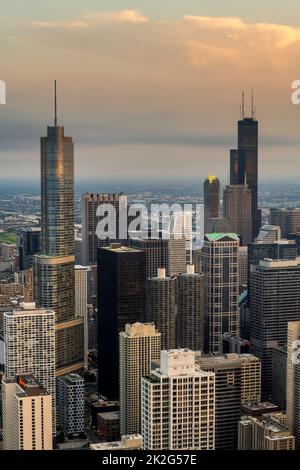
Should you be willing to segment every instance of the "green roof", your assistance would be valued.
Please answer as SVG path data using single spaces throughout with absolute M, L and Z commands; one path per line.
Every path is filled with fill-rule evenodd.
M 205 234 L 205 238 L 209 241 L 216 242 L 216 241 L 220 241 L 225 238 L 229 239 L 233 241 L 239 241 L 239 238 L 237 234 L 235 233 L 212 233 L 208 234 Z

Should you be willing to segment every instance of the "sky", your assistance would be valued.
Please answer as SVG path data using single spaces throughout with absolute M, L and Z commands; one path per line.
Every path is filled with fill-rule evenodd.
M 236 123 L 238 119 L 242 89 L 246 95 L 246 109 L 249 114 L 251 88 L 254 88 L 259 126 L 259 173 L 262 180 L 285 178 L 296 179 L 300 169 L 300 107 L 291 103 L 291 83 L 300 78 L 300 10 L 298 0 L 254 0 L 247 2 L 228 0 L 62 0 L 43 1 L 39 0 L 0 0 L 0 79 L 5 81 L 7 88 L 7 105 L 0 105 L 0 179 L 39 179 L 39 137 L 46 134 L 46 127 L 53 122 L 53 79 L 58 81 L 58 122 L 65 127 L 65 133 L 74 138 L 76 177 L 80 179 L 135 179 L 196 179 L 212 173 L 227 181 L 229 168 L 229 149 L 236 147 Z

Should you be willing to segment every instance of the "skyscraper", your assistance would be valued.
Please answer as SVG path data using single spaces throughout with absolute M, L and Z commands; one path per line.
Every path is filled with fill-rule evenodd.
M 161 341 L 162 349 L 174 349 L 176 344 L 176 302 L 175 298 L 176 292 L 176 277 L 166 277 L 165 269 L 159 269 L 156 277 L 150 278 L 146 281 L 146 320 L 149 322 L 153 322 L 161 334 Z
M 141 432 L 141 381 L 142 377 L 149 376 L 151 369 L 151 362 L 160 359 L 161 343 L 161 335 L 156 329 L 154 324 L 148 324 L 136 323 L 131 325 L 127 324 L 124 331 L 119 334 L 120 351 L 119 356 L 120 384 L 120 406 L 121 416 L 120 423 L 121 435 L 133 434 Z
M 57 376 L 83 367 L 83 318 L 75 319 L 75 272 L 74 265 L 75 261 L 74 220 L 74 146 L 71 137 L 64 136 L 64 127 L 57 125 L 56 88 L 55 82 L 55 111 L 54 126 L 47 126 L 47 137 L 41 137 L 41 212 L 42 244 L 41 255 L 34 256 L 34 285 L 35 299 L 38 306 L 54 310 L 56 315 L 56 362 Z
M 127 195 L 122 193 L 118 194 L 103 194 L 85 193 L 82 197 L 82 248 L 81 261 L 83 265 L 97 265 L 97 249 L 120 241 L 119 235 L 119 224 L 120 218 L 127 217 Z M 116 237 L 111 236 L 102 240 L 97 235 L 97 227 L 100 221 L 107 218 L 113 222 L 114 215 L 116 216 L 115 221 L 112 225 L 116 230 Z M 101 205 L 105 205 L 111 208 L 111 212 L 103 214 L 96 214 Z
M 176 319 L 177 327 L 177 348 L 188 348 L 195 351 L 199 350 L 203 350 L 204 344 L 204 307 L 205 303 L 204 286 L 204 274 L 194 273 L 194 265 L 187 265 L 187 272 L 182 274 L 177 277 L 177 315 Z
M 239 236 L 241 245 L 246 245 L 252 241 L 251 198 L 251 191 L 247 185 L 232 185 L 225 187 L 223 195 L 223 212 L 224 218 L 226 218 L 228 222 L 228 231 L 236 234 Z
M 119 244 L 112 244 L 111 246 L 100 248 L 98 252 L 98 304 L 99 308 L 98 319 L 98 381 L 99 391 L 105 398 L 114 399 L 119 397 L 119 332 L 124 331 L 126 323 L 144 322 L 145 296 L 145 253 L 134 248 L 124 247 Z
M 131 246 L 145 252 L 145 271 L 146 279 L 152 277 L 156 276 L 159 268 L 168 268 L 168 252 L 169 244 L 167 239 L 163 239 L 160 231 L 160 238 L 155 239 L 153 238 L 144 239 L 142 238 L 132 238 L 130 242 Z
M 144 448 L 151 450 L 178 450 L 182 449 L 197 450 L 213 450 L 215 442 L 214 432 L 215 410 L 215 373 L 202 371 L 195 363 L 195 351 L 181 350 L 161 351 L 160 368 L 152 370 L 150 376 L 142 378 L 142 434 L 144 441 Z
M 232 450 L 237 449 L 237 440 L 238 424 L 241 414 L 241 404 L 251 401 L 260 401 L 261 393 L 261 365 L 259 359 L 252 355 L 248 354 L 229 354 L 225 355 L 197 355 L 196 362 L 202 371 L 212 371 L 215 375 L 215 449 Z
M 282 237 L 285 238 L 291 233 L 300 232 L 300 208 L 270 208 L 270 224 L 275 225 L 280 227 L 281 231 Z
M 209 219 L 214 218 L 212 219 L 219 218 L 220 202 L 220 184 L 219 180 L 216 176 L 210 175 L 205 179 L 203 188 L 204 196 L 204 231 L 207 232 L 208 222 L 209 224 Z
M 275 260 L 265 259 L 255 266 L 250 275 L 251 298 L 250 309 L 250 351 L 262 360 L 262 388 L 263 398 L 269 398 L 271 394 L 272 386 L 271 374 L 272 370 L 272 348 L 277 347 L 283 347 L 287 342 L 288 323 L 300 320 L 299 300 L 300 282 L 300 267 L 299 260 Z
M 224 333 L 229 333 L 234 336 L 239 336 L 239 274 L 238 270 L 239 264 L 238 260 L 239 240 L 238 236 L 233 233 L 215 233 L 205 235 L 204 242 L 201 254 L 202 260 L 202 268 L 205 275 L 205 294 L 206 298 L 205 307 L 205 350 L 208 352 L 221 352 L 222 348 L 222 337 Z
M 58 413 L 59 423 L 63 431 L 68 435 L 75 436 L 85 432 L 85 393 L 84 380 L 78 373 L 71 373 L 57 379 L 57 393 Z
M 251 117 L 245 117 L 244 106 L 244 93 L 241 112 L 241 118 L 238 122 L 238 148 L 230 151 L 230 168 L 231 166 L 230 176 L 231 184 L 247 185 L 251 191 L 251 204 L 252 226 L 252 240 L 257 236 L 261 223 L 261 212 L 258 208 L 258 122 L 255 118 L 253 99 L 253 93 L 252 96 L 252 104 Z
M 75 265 L 75 312 L 77 317 L 83 318 L 84 326 L 84 365 L 85 369 L 88 369 L 88 276 L 91 272 L 91 268 L 88 266 Z
M 38 254 L 41 248 L 41 229 L 38 227 L 30 227 L 19 232 L 17 236 L 17 245 L 19 256 L 19 270 L 21 271 L 26 270 L 32 268 L 33 264 L 33 255 Z
M 41 308 L 36 308 L 34 303 L 23 303 L 20 307 L 4 314 L 4 333 L 5 355 L 5 376 L 7 380 L 14 380 L 16 375 L 26 373 L 33 373 L 35 377 L 51 395 L 53 403 L 53 419 L 54 433 L 56 429 L 55 424 L 56 397 L 55 392 L 55 312 Z
M 52 450 L 52 398 L 50 393 L 30 374 L 21 374 L 13 379 L 4 378 L 2 382 L 3 412 L 3 450 Z
M 295 436 L 296 440 L 296 450 L 300 449 L 300 411 L 299 407 L 300 393 L 300 370 L 299 366 L 294 359 L 294 355 L 292 355 L 300 349 L 294 346 L 300 343 L 300 321 L 288 322 L 287 343 L 287 364 L 286 387 L 286 408 L 289 428 Z

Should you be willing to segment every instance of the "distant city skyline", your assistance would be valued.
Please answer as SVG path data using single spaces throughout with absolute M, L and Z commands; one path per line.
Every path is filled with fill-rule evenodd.
M 249 114 L 251 89 L 253 85 L 260 129 L 259 142 L 259 180 L 294 176 L 299 168 L 300 140 L 299 131 L 300 107 L 291 103 L 291 81 L 298 79 L 300 23 L 297 19 L 297 1 L 291 0 L 285 2 L 266 0 L 263 5 L 257 0 L 250 5 L 241 5 L 232 0 L 204 1 L 200 4 L 195 0 L 165 0 L 163 5 L 159 2 L 140 1 L 137 5 L 131 0 L 98 1 L 94 0 L 66 2 L 61 6 L 56 0 L 45 6 L 36 0 L 27 0 L 17 8 L 13 1 L 1 7 L 3 23 L 0 34 L 1 77 L 7 83 L 7 105 L 0 105 L 0 150 L 1 174 L 3 178 L 36 179 L 39 174 L 38 140 L 43 127 L 52 122 L 53 105 L 50 93 L 54 79 L 58 79 L 58 119 L 65 124 L 67 134 L 73 136 L 76 145 L 75 170 L 77 178 L 126 179 L 176 179 L 179 173 L 183 179 L 217 173 L 220 180 L 228 178 L 228 150 L 236 146 L 235 126 L 238 119 L 242 89 L 246 95 L 246 110 Z M 19 168 L 26 160 L 26 166 L 19 175 Z

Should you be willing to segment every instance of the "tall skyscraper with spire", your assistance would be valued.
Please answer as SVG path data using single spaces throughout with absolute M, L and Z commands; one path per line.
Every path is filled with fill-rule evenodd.
M 42 307 L 54 310 L 56 322 L 56 375 L 62 375 L 71 371 L 81 368 L 83 364 L 83 318 L 75 318 L 75 266 L 74 217 L 74 146 L 72 138 L 64 136 L 64 127 L 57 125 L 57 117 L 56 80 L 55 83 L 55 107 L 54 126 L 47 126 L 47 137 L 41 137 L 41 208 L 42 246 L 41 255 L 35 256 L 34 267 L 35 299 L 37 304 Z
M 255 110 L 253 92 L 252 90 L 251 105 L 251 117 L 245 117 L 245 108 L 244 91 L 242 96 L 241 117 L 238 123 L 238 148 L 230 151 L 230 184 L 233 185 L 237 184 L 242 185 L 247 185 L 251 191 L 251 206 L 252 228 L 252 239 L 256 238 L 260 229 L 261 221 L 261 212 L 258 208 L 258 122 L 255 116 Z

